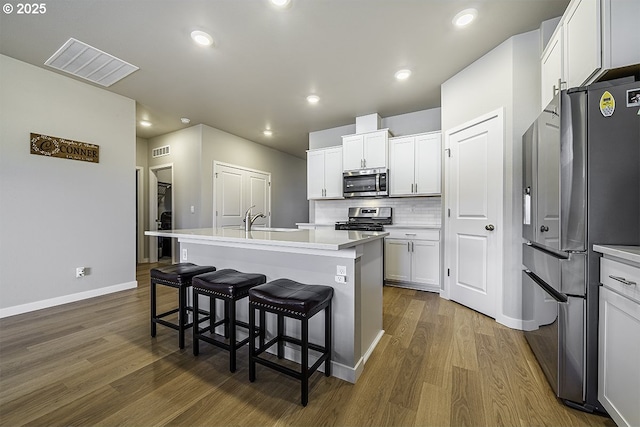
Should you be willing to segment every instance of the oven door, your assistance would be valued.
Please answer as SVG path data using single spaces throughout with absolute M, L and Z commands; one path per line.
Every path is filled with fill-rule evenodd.
M 584 381 L 584 310 L 585 304 L 583 298 L 569 296 L 559 292 L 533 272 L 526 270 L 522 272 L 523 290 L 523 313 L 529 313 L 533 318 L 529 330 L 524 332 L 526 339 L 556 395 L 560 398 L 569 401 L 580 403 L 584 401 L 583 385 Z

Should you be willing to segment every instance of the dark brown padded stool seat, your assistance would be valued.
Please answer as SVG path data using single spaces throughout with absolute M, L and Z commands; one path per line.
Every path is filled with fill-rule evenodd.
M 236 342 L 236 326 L 249 328 L 248 323 L 236 320 L 236 301 L 247 297 L 250 289 L 266 282 L 266 276 L 262 274 L 244 273 L 231 269 L 224 269 L 200 275 L 193 279 L 193 303 L 194 311 L 198 312 L 198 295 L 210 296 L 210 315 L 203 317 L 198 316 L 194 322 L 193 335 L 193 354 L 197 356 L 199 352 L 199 341 L 202 340 L 226 350 L 230 352 L 230 372 L 236 372 L 236 350 L 248 342 L 249 338 Z M 222 320 L 216 321 L 215 306 L 215 298 L 224 301 L 225 310 Z M 215 328 L 220 325 L 224 325 L 224 338 L 228 338 L 228 343 L 216 338 Z M 209 320 L 208 326 L 200 329 L 200 324 Z M 203 335 L 208 331 L 211 335 Z
M 323 362 L 325 375 L 330 377 L 331 369 L 331 302 L 334 291 L 332 287 L 328 286 L 303 284 L 287 279 L 280 279 L 252 288 L 249 292 L 249 336 L 250 343 L 249 370 L 250 382 L 256 381 L 256 362 L 269 367 L 277 371 L 301 380 L 301 404 L 306 407 L 308 401 L 308 388 L 309 378 Z M 277 342 L 277 355 L 281 360 L 284 356 L 284 342 L 294 343 L 301 347 L 301 371 L 299 372 L 259 356 Z M 323 346 L 308 342 L 308 320 L 323 309 L 325 314 L 325 341 Z M 264 311 L 277 314 L 277 335 L 265 344 L 265 330 Z M 284 328 L 284 317 L 301 320 L 301 339 L 285 335 Z M 260 334 L 260 345 L 256 348 L 256 331 L 255 312 L 256 308 L 261 315 Z M 308 367 L 308 358 L 309 348 L 322 354 L 313 366 Z
M 188 312 L 193 312 L 193 308 L 187 305 L 187 288 L 191 285 L 193 276 L 200 274 L 217 270 L 212 266 L 201 266 L 191 263 L 181 263 L 172 265 L 154 268 L 150 270 L 151 282 L 151 336 L 156 337 L 156 324 L 160 324 L 179 331 L 179 348 L 184 349 L 184 331 L 193 325 L 188 322 Z M 156 285 L 164 285 L 178 289 L 178 307 L 163 313 L 157 315 L 157 306 Z M 178 312 L 178 323 L 172 323 L 162 318 Z

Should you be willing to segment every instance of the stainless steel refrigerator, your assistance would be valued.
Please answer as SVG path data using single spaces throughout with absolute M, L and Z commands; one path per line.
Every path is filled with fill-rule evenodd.
M 640 83 L 632 77 L 561 91 L 553 100 L 523 136 L 523 236 L 527 243 L 523 244 L 523 314 L 526 338 L 556 395 L 570 406 L 589 411 L 605 411 L 597 400 L 597 387 L 599 258 L 593 251 L 593 244 L 639 245 L 640 239 L 640 102 L 635 103 L 635 96 L 640 95 Z

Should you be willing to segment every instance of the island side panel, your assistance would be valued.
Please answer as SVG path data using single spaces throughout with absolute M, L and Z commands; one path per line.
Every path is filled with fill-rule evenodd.
M 361 302 L 361 308 L 359 317 L 361 324 L 361 346 L 365 363 L 384 333 L 383 325 L 383 244 L 384 240 L 378 240 L 361 246 L 362 254 L 359 258 L 360 269 L 359 290 L 360 298 L 355 299 Z
M 356 326 L 360 328 L 360 322 L 356 322 L 356 286 L 348 279 L 356 277 L 355 273 L 357 252 L 355 247 L 338 251 L 322 251 L 324 255 L 299 253 L 272 251 L 266 246 L 255 249 L 220 246 L 216 244 L 197 243 L 180 240 L 180 249 L 187 249 L 188 262 L 205 265 L 214 265 L 217 269 L 232 268 L 240 271 L 265 274 L 268 281 L 280 278 L 286 278 L 308 284 L 318 284 L 332 286 L 335 290 L 332 304 L 333 316 L 333 347 L 332 358 L 334 375 L 354 383 L 359 375 L 355 368 L 362 360 L 360 345 L 360 331 L 356 331 Z M 322 344 L 324 340 L 323 327 L 323 315 L 319 314 L 310 320 L 310 341 Z M 345 265 L 347 269 L 347 284 L 335 283 L 336 265 Z M 299 322 L 291 321 L 287 323 L 287 334 L 299 335 Z M 247 304 L 238 304 L 238 317 L 246 321 L 248 317 Z M 268 328 L 273 331 L 275 319 L 268 319 Z

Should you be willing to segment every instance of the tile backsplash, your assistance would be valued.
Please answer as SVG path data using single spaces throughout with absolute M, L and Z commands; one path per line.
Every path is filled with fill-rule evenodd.
M 388 198 L 376 199 L 360 198 L 340 200 L 320 200 L 310 202 L 310 215 L 309 222 L 314 223 L 333 223 L 337 221 L 344 221 L 348 219 L 348 207 L 378 207 L 383 206 L 392 208 L 393 223 L 400 225 L 419 225 L 440 226 L 442 213 L 441 197 L 423 197 L 421 198 Z

